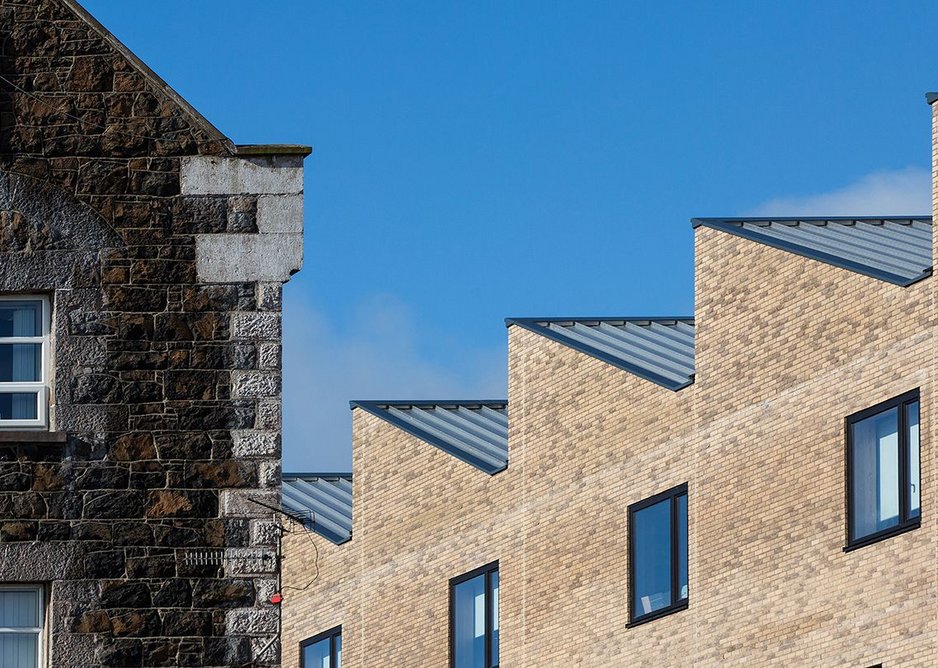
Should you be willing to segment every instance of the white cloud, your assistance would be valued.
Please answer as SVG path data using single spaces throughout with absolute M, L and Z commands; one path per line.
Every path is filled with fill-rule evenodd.
M 408 307 L 393 296 L 377 295 L 362 301 L 348 322 L 335 323 L 312 305 L 294 300 L 287 294 L 288 303 L 284 309 L 284 471 L 322 471 L 351 470 L 351 416 L 348 403 L 352 399 L 419 399 L 502 398 L 506 397 L 507 371 L 506 350 L 501 346 L 494 350 L 474 349 L 462 351 L 457 359 L 446 365 L 433 362 L 421 350 L 421 337 L 431 337 L 432 333 L 418 327 Z
M 786 197 L 776 198 L 763 203 L 747 214 L 756 216 L 895 215 L 929 215 L 931 211 L 931 176 L 928 171 L 911 167 L 903 170 L 874 172 L 842 188 L 830 192 L 798 197 Z

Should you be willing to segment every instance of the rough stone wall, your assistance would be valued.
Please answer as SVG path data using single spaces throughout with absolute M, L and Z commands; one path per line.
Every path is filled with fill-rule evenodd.
M 50 666 L 229 666 L 278 664 L 278 610 L 266 601 L 277 588 L 275 524 L 271 512 L 250 499 L 274 505 L 279 501 L 280 423 L 280 283 L 299 267 L 297 256 L 271 255 L 270 229 L 284 219 L 289 229 L 275 232 L 302 248 L 296 226 L 302 157 L 236 157 L 234 147 L 138 66 L 67 0 L 0 0 L 0 292 L 46 293 L 53 306 L 51 430 L 65 439 L 54 443 L 40 434 L 0 432 L 0 581 L 46 582 L 49 594 Z M 259 172 L 272 186 L 251 192 L 252 180 L 213 181 L 218 169 Z M 272 190 L 293 202 L 286 214 L 261 203 Z M 224 268 L 225 251 L 243 250 Z M 183 178 L 184 167 L 202 174 Z
M 447 665 L 447 579 L 497 558 L 502 566 L 501 660 L 505 666 L 874 666 L 932 666 L 938 656 L 938 632 L 933 623 L 938 551 L 935 449 L 933 411 L 936 332 L 934 278 L 903 288 L 702 227 L 696 232 L 697 372 L 695 384 L 675 394 L 519 327 L 509 329 L 510 465 L 492 479 L 369 415 L 354 416 L 355 515 L 352 542 L 320 553 L 321 578 L 316 585 L 284 602 L 287 616 L 301 620 L 284 632 L 284 665 L 297 666 L 297 641 L 342 623 L 346 666 L 394 665 L 396 647 L 406 648 L 418 665 Z M 846 554 L 844 417 L 916 387 L 922 398 L 922 527 Z M 685 481 L 689 484 L 690 608 L 628 629 L 627 506 Z M 284 542 L 287 569 L 309 568 L 309 537 L 298 532 Z

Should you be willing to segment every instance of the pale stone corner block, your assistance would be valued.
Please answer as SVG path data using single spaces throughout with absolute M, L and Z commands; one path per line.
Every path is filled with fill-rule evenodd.
M 196 234 L 196 263 L 198 279 L 202 282 L 215 283 L 249 282 L 254 281 L 285 282 L 295 273 L 301 269 L 303 264 L 303 234 Z
M 232 158 L 212 156 L 190 156 L 181 159 L 180 186 L 182 195 L 299 194 L 303 192 L 303 176 L 302 157 Z
M 303 206 L 304 198 L 302 194 L 293 195 L 263 195 L 258 197 L 256 219 L 257 228 L 260 233 L 286 233 L 303 234 L 304 210 Z

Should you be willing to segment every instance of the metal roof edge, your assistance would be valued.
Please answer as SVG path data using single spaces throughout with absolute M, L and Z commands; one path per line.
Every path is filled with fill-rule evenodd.
M 692 229 L 702 226 L 712 227 L 714 223 L 739 224 L 747 222 L 779 222 L 790 221 L 813 222 L 838 221 L 885 221 L 906 220 L 932 223 L 932 215 L 919 214 L 917 215 L 901 215 L 879 216 L 866 215 L 862 216 L 772 216 L 750 217 L 697 217 L 691 218 Z
M 600 360 L 667 389 L 676 392 L 694 383 L 693 379 L 685 383 L 677 383 L 639 366 L 625 362 L 597 349 L 565 337 L 537 323 L 547 321 L 543 319 L 511 319 L 509 324 L 506 319 L 507 326 L 513 324 L 543 336 L 577 351 Z
M 929 106 L 938 100 L 938 92 L 926 92 L 925 95 L 926 102 Z
M 728 221 L 732 219 L 693 219 L 698 225 L 725 232 L 759 243 L 801 256 L 862 274 L 872 278 L 900 286 L 905 287 L 924 279 L 931 275 L 932 267 L 926 269 L 919 275 L 911 279 L 889 272 L 878 270 L 868 266 L 826 253 L 764 235 Z M 738 219 L 741 221 L 752 221 L 757 219 Z M 867 218 L 873 220 L 882 220 L 882 218 Z M 863 220 L 859 218 L 847 218 L 855 220 Z M 775 218 L 767 220 L 780 220 Z
M 581 316 L 576 316 L 572 317 L 528 317 L 520 318 L 514 317 L 504 318 L 506 328 L 514 324 L 522 326 L 529 323 L 537 324 L 543 322 L 551 323 L 570 322 L 609 322 L 613 321 L 628 322 L 662 322 L 666 321 L 693 322 L 695 316 L 629 316 L 625 317 L 615 316 L 587 317 Z
M 286 472 L 281 474 L 281 480 L 291 479 L 289 480 L 307 478 L 339 478 L 350 479 L 354 475 L 350 472 Z
M 368 404 L 372 406 L 441 406 L 493 406 L 497 405 L 504 406 L 508 406 L 508 401 L 500 399 L 468 400 L 462 399 L 460 400 L 353 400 L 349 401 L 351 410 L 357 407 L 365 407 L 361 404 Z
M 351 408 L 360 408 L 411 435 L 484 472 L 489 475 L 493 475 L 506 469 L 507 465 L 495 468 L 476 458 L 450 446 L 446 441 L 415 427 L 408 423 L 385 411 L 380 409 L 380 405 L 396 405 L 392 403 L 386 403 L 371 401 L 350 401 Z M 469 405 L 480 405 L 481 402 L 473 402 Z M 408 403 L 399 405 L 421 405 Z M 429 402 L 422 405 L 436 405 Z
M 76 0 L 63 0 L 64 4 L 76 15 L 85 22 L 121 55 L 129 61 L 147 79 L 165 94 L 185 112 L 192 117 L 201 128 L 213 139 L 223 144 L 231 154 L 236 154 L 235 144 L 191 104 L 157 74 L 141 59 L 123 43 Z

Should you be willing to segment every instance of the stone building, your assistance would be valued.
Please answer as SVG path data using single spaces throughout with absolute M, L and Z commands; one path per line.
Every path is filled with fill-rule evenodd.
M 277 542 L 272 510 L 280 495 L 280 408 L 281 285 L 302 265 L 303 146 L 235 146 L 72 0 L 0 0 L 0 655 L 3 667 L 178 666 L 277 666 L 279 610 L 269 599 L 277 589 Z
M 938 666 L 938 506 L 934 404 L 938 330 L 932 218 L 887 217 L 835 219 L 707 219 L 695 221 L 695 317 L 508 319 L 508 397 L 506 402 L 353 402 L 353 477 L 317 474 L 285 476 L 283 502 L 295 517 L 283 539 L 283 665 L 335 668 L 340 652 L 346 666 L 508 667 L 599 666 L 840 666 L 852 668 Z

